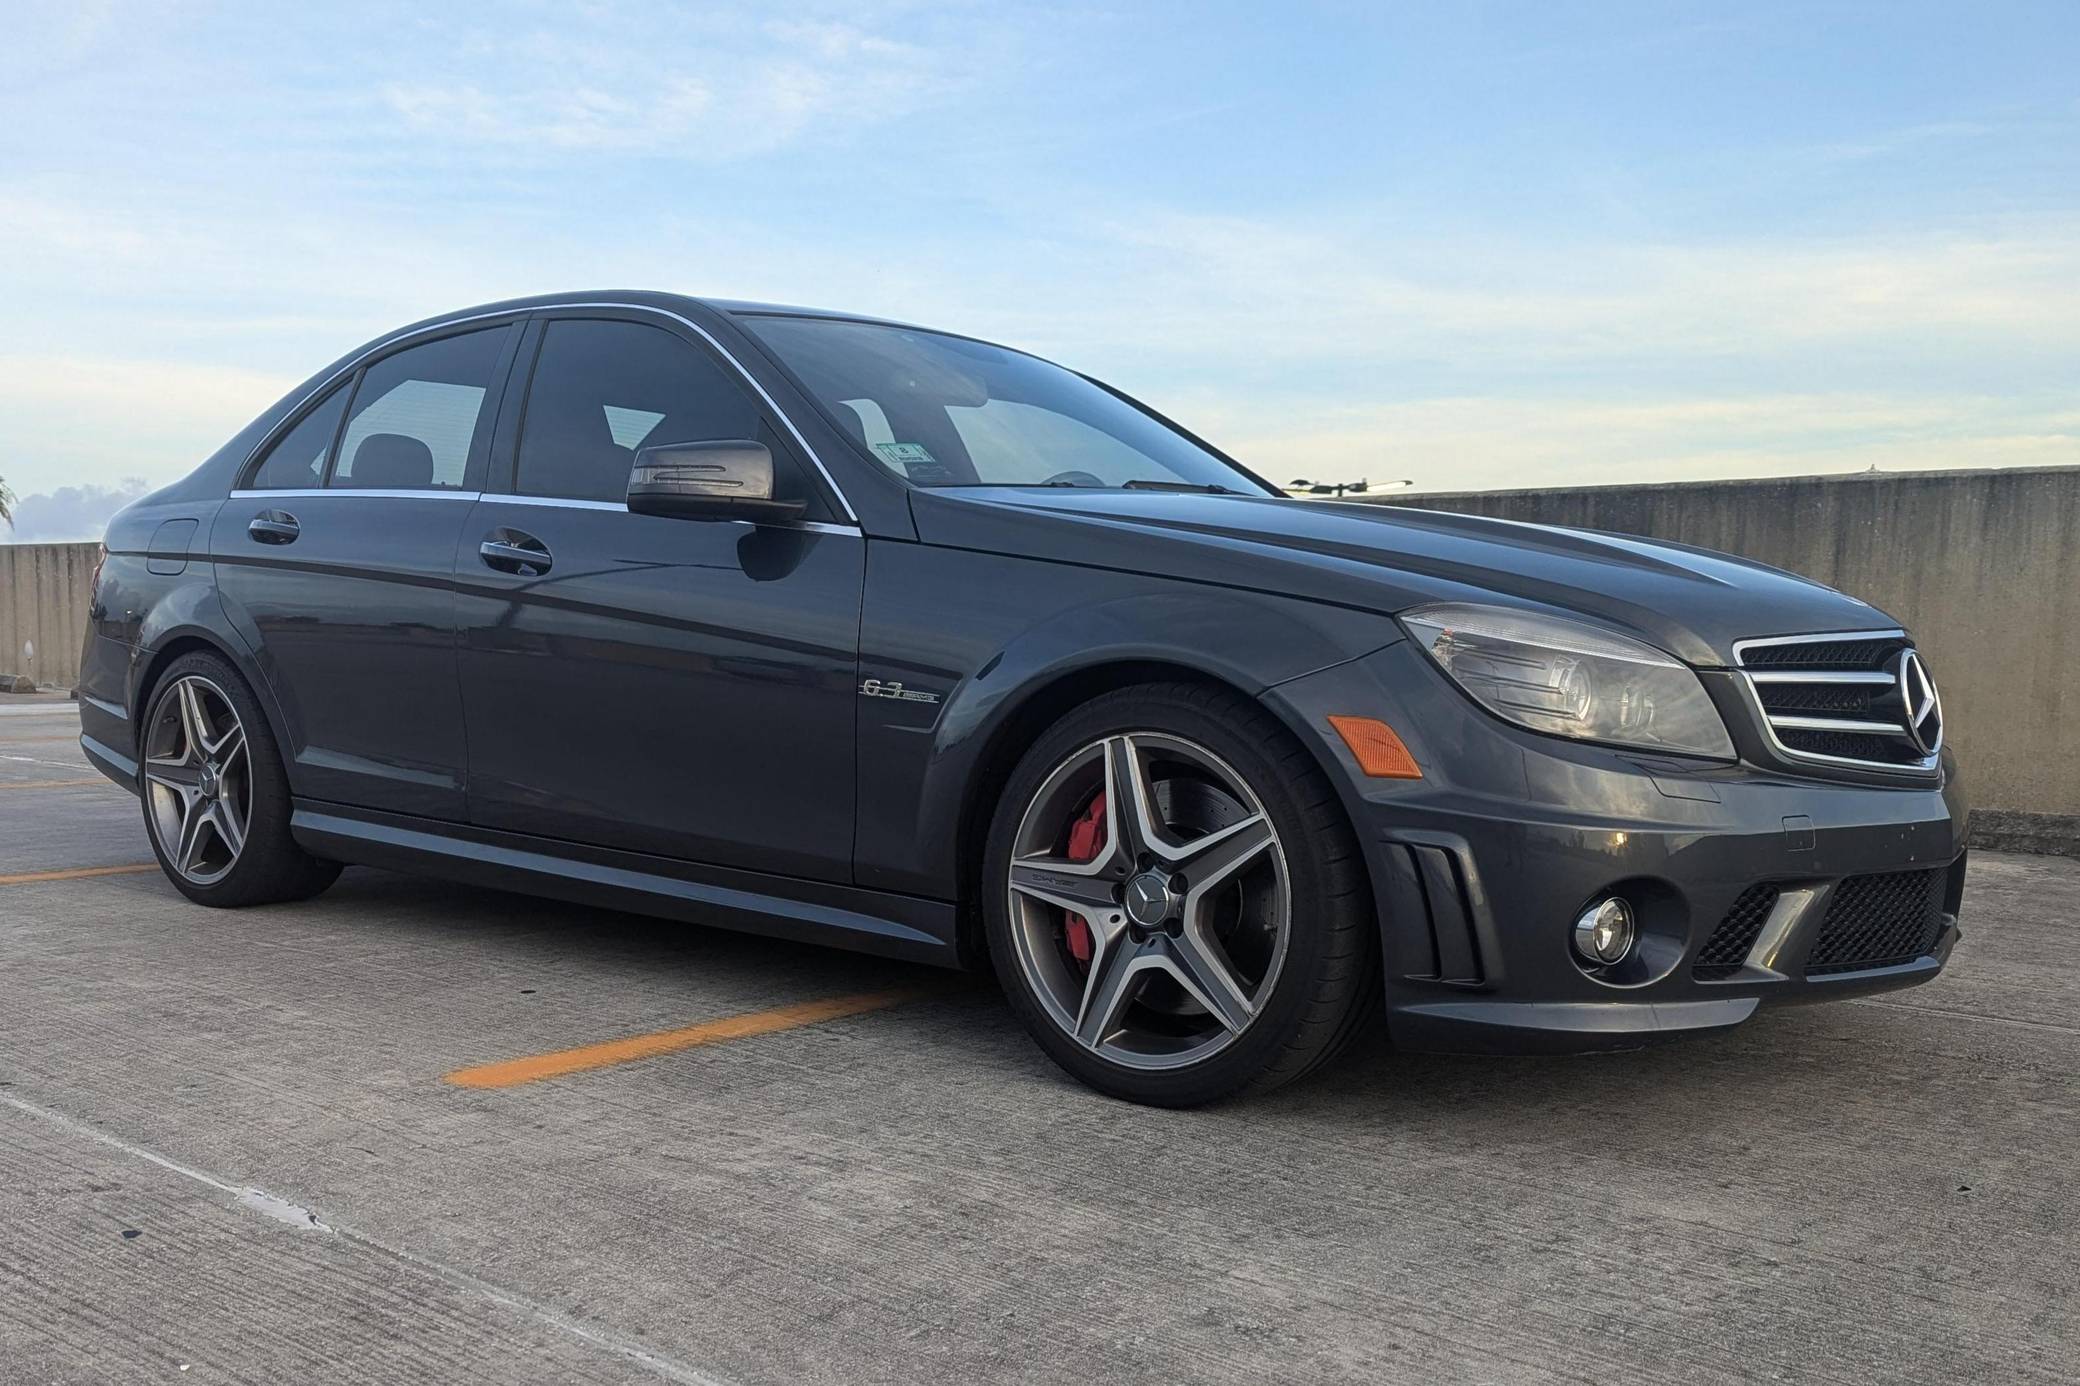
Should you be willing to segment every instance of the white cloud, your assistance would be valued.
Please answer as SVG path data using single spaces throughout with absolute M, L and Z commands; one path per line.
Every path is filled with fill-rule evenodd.
M 141 475 L 156 486 L 184 475 L 303 377 L 303 372 L 285 373 L 149 359 L 60 357 L 12 353 L 0 355 L 0 473 L 28 505 L 33 493 L 101 482 L 111 477 Z M 29 519 L 18 517 L 18 531 Z
M 2080 226 L 2051 222 L 1975 232 L 1704 244 L 1451 242 L 1373 230 L 1359 218 L 1206 216 L 1153 207 L 1043 218 L 1003 205 L 986 235 L 918 223 L 899 240 L 778 234 L 756 220 L 663 212 L 513 233 L 499 218 L 404 225 L 352 205 L 268 213 L 265 238 L 240 234 L 237 215 L 190 204 L 140 224 L 115 207 L 0 192 L 0 289 L 18 302 L 67 284 L 67 298 L 37 318 L 46 341 L 13 330 L 0 344 L 0 469 L 21 490 L 140 472 L 162 481 L 192 465 L 294 381 L 356 342 L 417 316 L 505 295 L 617 283 L 821 303 L 934 323 L 1024 345 L 1110 379 L 1282 477 L 1412 476 L 1427 487 L 2080 461 L 2069 386 L 2080 355 Z M 118 339 L 133 356 L 114 358 L 95 348 Z
M 1897 346 L 1900 333 L 1959 334 L 2015 346 L 2080 347 L 2080 226 L 2066 223 L 1993 233 L 1681 244 L 1499 240 L 1465 244 L 1368 231 L 1363 226 L 1176 214 L 1159 210 L 1114 219 L 1103 228 L 1114 251 L 1078 252 L 1100 284 L 1040 323 L 1052 335 L 1096 305 L 1111 337 L 1151 347 L 1236 348 L 1281 358 L 1368 359 L 1475 349 L 1497 360 L 1525 361 L 1732 352 L 1759 359 L 1785 348 L 1861 337 Z M 1958 341 L 1954 335 L 1929 341 L 1935 353 Z
M 1266 429 L 1256 412 L 1207 402 L 1193 417 L 1233 453 L 1274 478 L 1412 480 L 1418 490 L 1439 491 L 1857 471 L 2080 464 L 2080 414 L 2069 401 L 1903 395 L 1763 395 L 1630 401 L 1586 398 L 1451 397 L 1355 407 L 1310 418 L 1294 427 Z
M 775 21 L 750 28 L 727 24 L 630 23 L 612 10 L 584 14 L 588 35 L 576 39 L 537 31 L 505 40 L 473 32 L 464 46 L 490 74 L 485 80 L 462 80 L 452 65 L 385 84 L 383 100 L 412 130 L 447 140 L 487 142 L 520 150 L 649 154 L 696 162 L 718 162 L 772 152 L 811 133 L 834 138 L 946 97 L 954 86 L 953 74 L 933 50 L 835 22 Z
M 12 527 L 0 527 L 0 537 L 19 543 L 48 543 L 98 540 L 104 535 L 108 521 L 120 510 L 153 489 L 143 478 L 128 478 L 113 486 L 103 486 L 90 483 L 22 496 L 15 507 Z

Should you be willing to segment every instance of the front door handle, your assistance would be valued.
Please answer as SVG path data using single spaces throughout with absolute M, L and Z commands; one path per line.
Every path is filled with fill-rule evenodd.
M 491 532 L 479 546 L 480 558 L 485 565 L 499 571 L 522 576 L 538 576 L 549 571 L 552 566 L 552 557 L 546 545 L 533 536 L 517 530 L 501 528 Z
M 266 510 L 259 513 L 248 525 L 248 534 L 254 540 L 261 543 L 280 545 L 294 542 L 300 535 L 300 525 L 293 515 L 280 510 Z

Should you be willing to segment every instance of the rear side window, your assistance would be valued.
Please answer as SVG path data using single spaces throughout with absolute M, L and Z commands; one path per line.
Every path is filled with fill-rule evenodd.
M 501 327 L 444 338 L 389 355 L 366 368 L 358 385 L 329 482 L 334 487 L 413 489 L 463 489 L 480 442 L 489 432 L 491 387 L 510 329 Z
M 343 384 L 336 387 L 270 450 L 249 483 L 252 489 L 290 490 L 320 487 L 325 468 L 347 399 L 347 387 Z
M 792 469 L 762 425 L 760 410 L 745 389 L 718 363 L 672 333 L 648 325 L 608 320 L 557 320 L 546 325 L 530 388 L 519 443 L 515 487 L 520 495 L 615 502 L 624 499 L 635 452 L 641 447 L 660 444 L 748 439 L 764 441 L 775 450 L 776 486 Z

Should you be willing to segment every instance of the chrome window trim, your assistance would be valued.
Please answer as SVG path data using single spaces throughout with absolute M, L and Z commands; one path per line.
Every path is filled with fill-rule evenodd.
M 1750 648 L 1843 641 L 1912 640 L 1902 627 L 1766 637 L 1754 637 L 1736 641 L 1732 646 L 1741 688 L 1771 750 L 1788 762 L 1826 765 L 1884 774 L 1924 776 L 1938 770 L 1942 745 L 1918 762 L 1883 762 L 1797 750 L 1786 745 L 1777 735 L 1778 726 L 1799 730 L 1802 723 L 1815 723 L 1802 729 L 1852 731 L 1857 733 L 1896 735 L 1909 740 L 1905 728 L 1884 724 L 1864 724 L 1772 714 L 1761 704 L 1760 683 L 1833 682 L 1893 683 L 1892 675 L 1883 671 L 1850 671 L 1855 677 L 1826 677 L 1829 672 L 1841 675 L 1846 671 L 1821 671 L 1801 676 L 1794 670 L 1750 670 L 1745 667 L 1746 653 Z M 1783 674 L 1781 678 L 1764 676 Z
M 403 489 L 391 488 L 320 487 L 283 489 L 240 489 L 229 492 L 227 499 L 260 499 L 306 497 L 349 497 L 403 499 L 436 499 L 466 501 L 479 500 L 483 493 L 446 488 Z
M 229 493 L 229 500 L 355 496 L 373 498 L 465 500 L 545 507 L 627 513 L 626 503 L 571 498 L 537 497 L 487 492 L 366 488 L 242 489 Z M 778 524 L 771 527 L 859 537 L 864 536 L 859 526 L 807 520 Z M 720 523 L 761 523 L 747 520 L 727 520 Z
M 371 345 L 299 398 L 280 424 L 263 438 L 240 464 L 239 475 L 243 475 L 310 403 L 376 355 L 402 346 L 421 336 L 432 336 L 448 329 L 495 319 L 510 319 L 516 326 L 536 313 L 608 309 L 652 314 L 677 322 L 697 334 L 747 383 L 784 427 L 824 479 L 852 527 L 860 525 L 859 516 L 819 454 L 769 392 L 729 349 L 698 323 L 678 313 L 649 305 L 612 302 L 576 302 L 533 305 L 469 315 L 398 332 Z M 234 491 L 233 496 L 268 494 L 303 494 L 299 492 Z M 317 493 L 334 494 L 330 487 Z M 372 489 L 361 494 L 383 494 Z M 402 494 L 427 494 L 415 491 Z
M 487 503 L 512 504 L 549 508 L 558 508 L 627 513 L 626 502 L 583 499 L 530 496 L 515 494 L 486 492 L 480 498 Z M 756 524 L 765 523 L 774 528 L 864 537 L 858 526 L 817 521 L 765 522 L 736 519 L 695 522 Z
M 537 496 L 508 493 L 489 493 L 486 498 L 494 502 L 548 507 L 613 511 L 627 511 L 625 502 Z

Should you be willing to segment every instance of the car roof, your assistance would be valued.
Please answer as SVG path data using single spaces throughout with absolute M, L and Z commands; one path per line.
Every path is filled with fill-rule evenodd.
M 524 296 L 458 308 L 428 318 L 386 335 L 391 336 L 462 319 L 557 305 L 618 303 L 683 311 L 688 305 L 731 316 L 779 315 L 831 319 L 928 330 L 919 325 L 870 315 L 822 308 L 700 296 L 656 290 L 621 289 L 617 290 L 589 290 Z

